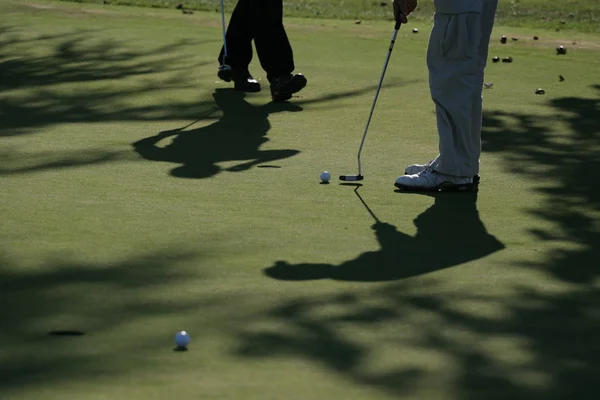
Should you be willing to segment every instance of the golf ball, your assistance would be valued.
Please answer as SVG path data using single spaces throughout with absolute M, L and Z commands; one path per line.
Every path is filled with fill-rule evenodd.
M 329 182 L 331 178 L 330 173 L 327 171 L 323 171 L 320 176 L 320 180 L 325 183 Z
M 189 344 L 191 339 L 189 334 L 185 331 L 179 331 L 175 336 L 175 342 L 176 346 L 182 348 L 186 348 Z

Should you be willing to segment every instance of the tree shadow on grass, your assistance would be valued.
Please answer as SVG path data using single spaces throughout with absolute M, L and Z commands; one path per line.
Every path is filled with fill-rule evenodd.
M 145 323 L 155 323 L 156 319 L 193 312 L 226 302 L 218 296 L 182 298 L 172 294 L 173 287 L 189 281 L 190 275 L 180 269 L 180 264 L 198 259 L 198 254 L 162 251 L 156 254 L 109 262 L 79 262 L 58 257 L 50 259 L 32 270 L 6 257 L 0 257 L 0 319 L 2 326 L 0 333 L 0 391 L 3 395 L 20 394 L 25 398 L 24 391 L 27 385 L 38 390 L 62 382 L 75 382 L 91 378 L 117 378 L 143 368 L 135 351 L 155 347 L 160 351 L 172 351 L 171 339 L 176 327 L 161 329 L 138 329 L 135 334 L 114 340 L 114 332 L 133 326 L 143 327 Z M 51 332 L 66 333 L 63 335 L 50 335 Z M 165 293 L 171 293 L 167 299 Z
M 257 315 L 238 332 L 239 345 L 234 350 L 238 356 L 263 361 L 270 358 L 308 360 L 339 376 L 343 382 L 378 389 L 395 398 L 415 396 L 439 399 L 547 399 L 594 398 L 600 386 L 596 378 L 600 368 L 598 335 L 600 297 L 597 291 L 581 288 L 560 294 L 517 286 L 510 294 L 474 293 L 457 290 L 433 279 L 398 281 L 384 286 L 362 290 L 349 290 L 333 295 L 315 295 L 298 297 Z
M 91 150 L 63 151 L 58 154 L 54 152 L 39 152 L 29 156 L 8 151 L 0 151 L 0 176 L 33 173 L 44 171 L 98 165 L 123 160 L 129 158 L 129 151 L 119 151 L 99 148 Z
M 245 171 L 256 165 L 285 159 L 298 154 L 299 150 L 290 149 L 272 150 L 261 150 L 260 146 L 268 142 L 267 133 L 272 128 L 268 118 L 272 114 L 286 111 L 291 112 L 303 111 L 303 106 L 320 104 L 360 95 L 372 90 L 371 86 L 354 90 L 330 93 L 314 99 L 306 99 L 290 102 L 271 102 L 258 106 L 246 101 L 247 94 L 228 88 L 216 89 L 213 95 L 214 107 L 202 117 L 184 127 L 160 132 L 153 136 L 139 140 L 133 144 L 135 151 L 145 159 L 153 161 L 162 161 L 181 165 L 171 170 L 171 176 L 186 178 L 208 178 L 223 172 L 238 172 Z M 204 127 L 187 130 L 194 124 L 218 112 L 222 114 L 216 122 Z M 217 163 L 231 161 L 245 161 L 234 166 L 223 169 Z M 409 85 L 415 81 L 396 82 L 395 86 Z M 170 137 L 174 137 L 169 144 L 161 146 L 161 142 Z
M 93 31 L 78 31 L 65 34 L 57 38 L 53 37 L 36 38 L 42 46 L 49 41 L 57 43 L 48 43 L 51 52 L 47 54 L 37 55 L 25 53 L 1 62 L 2 78 L 0 82 L 0 90 L 8 90 L 43 87 L 66 83 L 81 83 L 108 80 L 116 80 L 134 76 L 150 75 L 159 72 L 170 72 L 183 70 L 183 66 L 173 67 L 183 60 L 175 55 L 178 51 L 188 46 L 201 44 L 190 41 L 181 41 L 147 50 L 138 49 L 134 50 L 124 48 L 119 41 L 112 39 L 95 40 Z M 18 40 L 10 44 L 12 48 L 24 43 Z M 162 54 L 167 55 L 166 59 L 155 57 Z
M 222 116 L 217 122 L 201 128 L 189 130 L 178 129 L 161 132 L 155 136 L 143 139 L 132 144 L 135 149 L 143 158 L 154 161 L 162 161 L 181 165 L 171 170 L 171 175 L 186 178 L 206 178 L 211 177 L 223 171 L 234 172 L 244 171 L 258 164 L 281 160 L 296 155 L 300 151 L 291 149 L 271 150 L 261 150 L 260 146 L 268 142 L 267 134 L 271 127 L 268 118 L 270 114 L 285 111 L 297 112 L 303 110 L 299 106 L 286 102 L 272 102 L 259 106 L 252 105 L 245 100 L 245 93 L 229 89 L 217 89 L 213 95 L 217 108 L 213 111 L 222 110 Z M 217 163 L 229 161 L 243 161 L 232 167 L 223 170 Z M 160 148 L 159 142 L 174 135 L 170 144 Z
M 0 137 L 34 133 L 47 126 L 69 123 L 89 123 L 119 121 L 147 121 L 194 120 L 205 110 L 211 107 L 212 101 L 199 98 L 188 100 L 177 100 L 171 99 L 151 104 L 135 104 L 142 98 L 149 98 L 166 89 L 190 89 L 189 75 L 200 67 L 213 64 L 214 60 L 197 62 L 192 56 L 191 48 L 205 45 L 211 41 L 196 41 L 182 40 L 153 47 L 135 47 L 113 39 L 105 39 L 99 31 L 87 30 L 70 31 L 48 35 L 37 35 L 25 34 L 14 27 L 0 25 L 0 90 Z M 350 91 L 329 94 L 319 99 L 307 99 L 296 103 L 301 104 L 315 104 L 361 94 L 374 88 L 369 87 Z M 412 82 L 402 82 L 396 85 Z
M 161 132 L 156 135 L 140 140 L 133 144 L 135 150 L 143 157 L 151 160 L 182 163 L 182 168 L 174 171 L 174 175 L 179 172 L 190 177 L 211 176 L 222 169 L 210 163 L 212 158 L 216 162 L 235 160 L 239 157 L 248 157 L 250 164 L 241 164 L 236 168 L 228 168 L 229 171 L 244 170 L 258 163 L 281 159 L 277 157 L 294 155 L 287 150 L 263 151 L 256 148 L 268 140 L 265 135 L 270 127 L 268 115 L 275 112 L 303 110 L 302 106 L 338 107 L 334 101 L 361 95 L 372 90 L 372 86 L 358 89 L 329 93 L 320 97 L 283 103 L 271 103 L 260 106 L 255 106 L 245 101 L 245 94 L 235 93 L 229 89 L 217 89 L 213 97 L 219 93 L 219 100 L 224 106 L 219 109 L 214 101 L 198 101 L 193 111 L 185 111 L 180 118 L 192 120 L 187 126 Z M 41 152 L 30 154 L 6 150 L 0 151 L 0 175 L 31 173 L 53 169 L 88 166 L 134 159 L 128 151 L 100 148 L 91 150 L 79 151 Z M 228 110 L 226 120 L 201 129 L 187 130 L 199 122 L 217 118 L 224 107 Z M 107 120 L 129 119 L 145 119 L 140 108 L 140 112 L 128 115 L 106 113 Z M 177 137 L 177 145 L 167 148 L 159 146 L 161 141 L 173 136 Z M 223 141 L 227 139 L 238 138 L 240 147 L 229 144 L 225 147 Z M 182 139 L 188 146 L 201 145 L 201 147 L 185 147 L 180 145 Z M 175 119 L 177 115 L 164 115 L 166 119 Z M 395 86 L 410 84 L 410 82 L 395 83 Z M 189 106 L 183 105 L 179 112 Z M 249 145 L 245 150 L 242 145 Z M 328 106 L 322 103 L 333 103 Z M 212 149 L 218 152 L 213 154 Z M 219 133 L 224 128 L 228 129 Z
M 516 261 L 512 267 L 532 270 L 531 279 L 512 284 L 502 291 L 471 288 L 467 291 L 426 276 L 418 280 L 403 280 L 362 290 L 357 288 L 330 295 L 301 296 L 261 313 L 237 333 L 240 341 L 236 355 L 262 360 L 269 358 L 287 358 L 308 360 L 359 385 L 378 388 L 394 398 L 431 393 L 423 389 L 444 385 L 427 398 L 452 399 L 595 399 L 600 388 L 600 312 L 600 236 L 597 216 L 600 205 L 600 189 L 593 174 L 600 166 L 600 94 L 591 98 L 557 98 L 548 102 L 553 119 L 548 118 L 549 113 L 535 114 L 496 112 L 485 112 L 484 150 L 502 155 L 508 172 L 530 180 L 545 200 L 528 212 L 550 228 L 529 230 L 539 241 L 556 242 L 556 248 L 536 261 Z M 359 260 L 372 258 L 371 265 L 384 262 L 367 253 L 341 265 L 277 265 L 265 271 L 279 279 L 350 278 L 361 275 L 343 267 L 359 265 Z M 390 228 L 389 240 L 400 242 L 407 239 Z M 387 240 L 379 239 L 383 250 Z
M 199 41 L 181 41 L 150 47 L 133 47 L 120 41 L 103 39 L 99 31 L 80 30 L 44 35 L 27 34 L 14 27 L 0 25 L 0 101 L 0 137 L 35 133 L 52 125 L 84 123 L 104 123 L 126 121 L 194 121 L 214 107 L 213 99 L 196 98 L 189 100 L 170 99 L 153 104 L 139 104 L 138 100 L 156 97 L 161 90 L 190 89 L 188 76 L 200 66 L 214 61 L 199 63 L 190 58 L 190 48 L 208 43 Z M 163 132 L 159 136 L 137 142 L 139 152 L 151 159 L 163 159 L 183 165 L 172 174 L 190 177 L 212 176 L 220 170 L 213 162 L 232 160 L 255 160 L 229 170 L 244 170 L 258 163 L 292 156 L 298 150 L 264 151 L 257 148 L 266 141 L 266 132 L 269 128 L 268 115 L 273 112 L 300 110 L 302 105 L 315 105 L 334 101 L 372 91 L 373 86 L 352 90 L 330 93 L 318 98 L 295 100 L 293 104 L 268 104 L 257 108 L 241 100 L 228 90 L 223 91 L 219 101 L 227 108 L 224 119 L 210 128 L 184 132 L 180 129 Z M 121 151 L 106 149 L 87 150 L 83 152 L 44 152 L 33 154 L 3 149 L 0 175 L 29 173 L 51 169 L 95 165 L 129 159 L 129 155 Z M 151 143 L 177 134 L 177 140 L 166 151 L 160 151 Z M 413 83 L 409 81 L 394 84 L 396 86 Z
M 600 232 L 597 221 L 597 213 L 600 209 L 600 187 L 595 178 L 595 172 L 600 170 L 600 85 L 593 85 L 598 95 L 594 98 L 556 98 L 549 101 L 557 120 L 550 120 L 545 116 L 500 112 L 486 112 L 485 117 L 484 148 L 487 152 L 501 154 L 506 160 L 507 169 L 514 174 L 520 174 L 536 184 L 536 189 L 546 197 L 545 204 L 528 211 L 531 215 L 551 223 L 555 228 L 542 231 L 532 229 L 530 233 L 542 241 L 552 241 L 578 245 L 578 250 L 557 249 L 549 257 L 549 263 L 543 266 L 560 279 L 579 284 L 589 284 L 600 277 L 600 267 L 598 261 L 600 254 Z
M 100 38 L 99 33 L 88 30 L 80 30 L 56 34 L 25 37 L 11 26 L 0 30 L 0 39 L 4 44 L 0 61 L 0 129 L 0 136 L 10 136 L 36 132 L 39 128 L 62 123 L 85 123 L 119 121 L 146 121 L 191 118 L 203 107 L 197 102 L 176 101 L 149 105 L 132 105 L 132 99 L 151 95 L 162 90 L 188 87 L 188 72 L 210 62 L 193 62 L 190 58 L 186 49 L 207 43 L 196 41 L 180 41 L 143 49 L 126 47 L 119 41 Z M 137 78 L 134 85 L 130 78 Z M 77 88 L 68 84 L 78 84 Z

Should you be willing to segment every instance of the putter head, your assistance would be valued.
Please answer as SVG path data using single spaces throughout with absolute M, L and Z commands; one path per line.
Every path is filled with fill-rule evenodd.
M 339 179 L 343 181 L 362 181 L 364 178 L 364 176 L 360 174 L 356 174 L 358 175 L 343 175 L 339 176 Z
M 226 82 L 230 82 L 233 78 L 233 72 L 232 68 L 228 65 L 223 64 L 219 66 L 218 70 L 218 74 L 217 74 L 219 78 L 220 79 Z

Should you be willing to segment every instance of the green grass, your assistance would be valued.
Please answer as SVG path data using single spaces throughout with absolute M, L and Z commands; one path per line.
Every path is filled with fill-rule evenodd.
M 382 224 L 378 225 L 350 186 L 318 184 L 318 176 L 325 168 L 335 175 L 355 172 L 355 156 L 391 35 L 389 22 L 372 21 L 357 25 L 344 21 L 289 18 L 287 24 L 298 67 L 310 83 L 288 106 L 272 106 L 267 91 L 241 97 L 216 80 L 216 55 L 220 46 L 218 14 L 56 2 L 0 0 L 0 36 L 0 214 L 3 220 L 0 235 L 0 391 L 2 400 L 71 399 L 256 399 L 535 399 L 594 398 L 598 392 L 600 304 L 599 243 L 600 192 L 594 174 L 600 167 L 600 127 L 599 36 L 497 25 L 494 38 L 508 32 L 523 39 L 503 45 L 494 39 L 489 56 L 514 56 L 514 64 L 489 64 L 486 80 L 495 85 L 484 93 L 486 109 L 481 187 L 477 197 L 396 194 L 391 183 L 407 164 L 432 158 L 437 146 L 433 108 L 428 92 L 425 53 L 427 35 L 400 32 L 363 153 L 366 180 L 358 193 Z M 189 352 L 173 352 L 172 339 L 180 328 L 192 333 Z M 53 330 L 80 330 L 86 334 L 78 337 L 47 336 Z M 558 43 L 568 43 L 569 54 L 558 57 L 553 50 Z M 255 60 L 251 70 L 264 84 L 264 74 Z M 538 87 L 547 89 L 544 97 L 533 94 Z
M 504 26 L 521 27 L 530 27 L 540 29 L 544 29 L 591 32 L 600 32 L 600 10 L 596 0 L 570 0 L 558 1 L 536 0 L 514 0 L 506 1 L 500 0 L 497 18 L 497 23 Z M 284 2 L 284 12 L 287 17 L 299 17 L 341 19 L 389 20 L 392 16 L 392 1 L 358 0 L 345 0 L 341 1 L 323 0 L 296 0 Z M 219 2 L 211 0 L 109 0 L 110 5 L 127 5 L 162 8 L 174 8 L 180 3 L 187 9 L 219 12 Z M 413 14 L 412 19 L 421 22 L 430 20 L 433 9 L 433 0 L 420 0 L 418 10 Z M 238 1 L 225 0 L 226 7 L 229 13 Z M 102 4 L 104 0 L 66 0 L 87 3 Z

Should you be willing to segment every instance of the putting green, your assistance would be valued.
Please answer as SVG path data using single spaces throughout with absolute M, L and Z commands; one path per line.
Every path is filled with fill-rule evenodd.
M 216 55 L 220 46 L 219 15 L 57 2 L 0 0 L 1 26 L 0 158 L 1 270 L 0 391 L 2 399 L 163 399 L 175 394 L 182 399 L 346 399 L 589 398 L 597 389 L 600 280 L 598 271 L 600 194 L 594 173 L 599 167 L 600 41 L 597 36 L 496 28 L 489 56 L 513 56 L 514 63 L 489 64 L 486 80 L 495 85 L 484 91 L 485 122 L 482 182 L 477 198 L 469 195 L 431 196 L 395 193 L 392 183 L 407 164 L 433 158 L 437 145 L 433 108 L 428 93 L 425 54 L 428 26 L 419 24 L 419 34 L 401 30 L 363 151 L 365 181 L 361 187 L 319 184 L 319 174 L 326 169 L 334 176 L 356 172 L 356 153 L 393 30 L 391 23 L 290 19 L 286 24 L 295 52 L 297 71 L 305 73 L 310 84 L 287 105 L 271 105 L 268 90 L 243 96 L 216 79 Z M 173 352 L 173 335 L 184 328 L 193 338 L 188 352 Z M 81 336 L 51 336 L 48 331 L 81 331 Z M 256 59 L 251 69 L 266 87 L 264 75 Z M 554 54 L 559 43 L 568 46 L 567 56 Z M 501 46 L 499 36 L 520 37 Z

